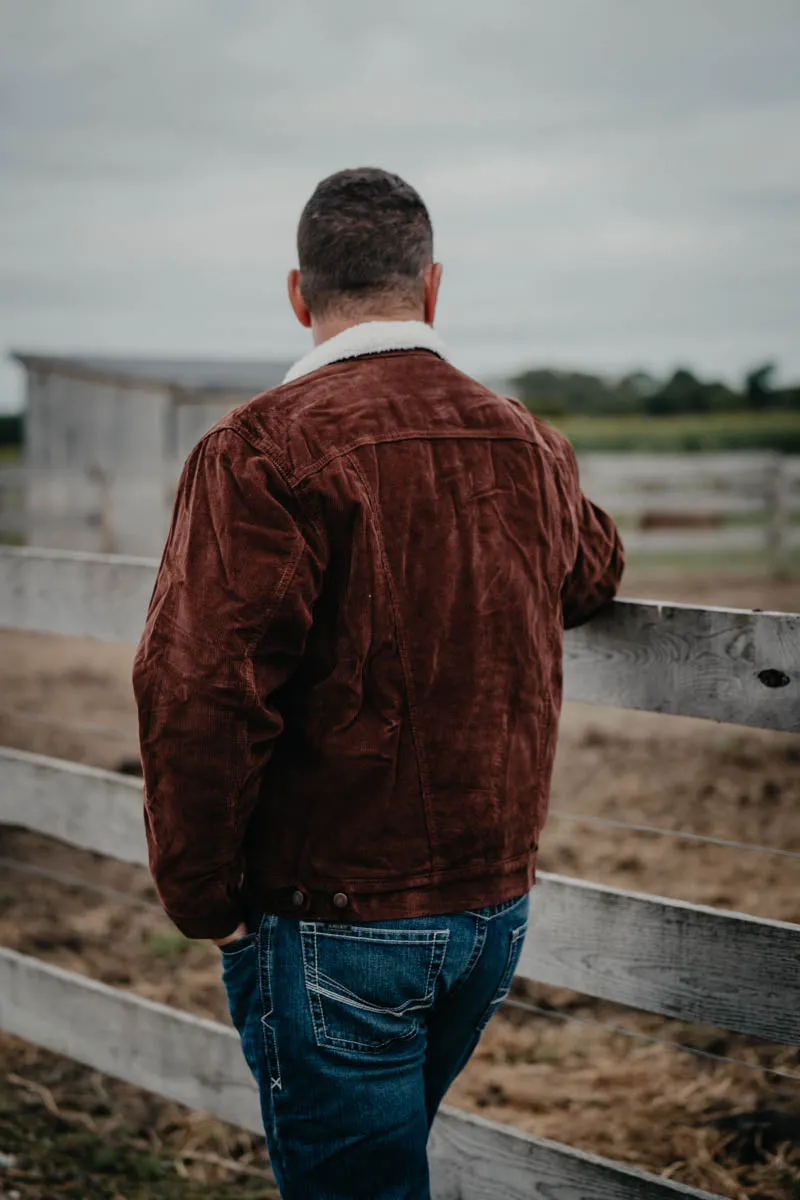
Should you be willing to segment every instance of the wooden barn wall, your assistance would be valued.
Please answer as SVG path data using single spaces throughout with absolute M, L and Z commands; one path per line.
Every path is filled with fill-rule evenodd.
M 164 536 L 166 521 L 163 479 L 145 479 L 142 472 L 163 461 L 167 392 L 155 387 L 132 387 L 33 372 L 29 375 L 25 459 L 28 470 L 26 531 L 27 543 L 60 549 L 152 554 L 156 539 Z
M 220 419 L 232 408 L 241 402 L 241 397 L 220 396 L 213 399 L 196 399 L 188 397 L 175 402 L 176 434 L 176 448 L 178 459 L 182 463 L 200 438 Z
M 164 429 L 167 394 L 157 387 L 129 387 L 51 374 L 30 373 L 28 381 L 28 411 L 26 437 L 26 463 L 33 469 L 41 467 L 60 467 L 70 470 L 99 469 L 109 473 L 121 467 L 136 467 L 162 459 L 164 452 Z

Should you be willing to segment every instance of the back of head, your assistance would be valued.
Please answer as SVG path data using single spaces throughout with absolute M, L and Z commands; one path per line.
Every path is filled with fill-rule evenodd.
M 379 304 L 388 310 L 419 307 L 423 303 L 425 270 L 433 261 L 433 231 L 427 208 L 418 193 L 398 176 L 373 167 L 341 170 L 320 182 L 303 210 L 298 227 L 298 250 L 302 293 L 309 310 L 316 319 L 323 319 L 333 311 L 347 313 Z

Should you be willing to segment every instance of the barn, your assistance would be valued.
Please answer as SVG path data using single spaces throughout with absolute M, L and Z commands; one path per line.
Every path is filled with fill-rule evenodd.
M 121 468 L 140 468 L 157 463 L 169 466 L 183 460 L 201 435 L 235 404 L 280 382 L 290 363 L 270 361 L 203 361 L 109 357 L 70 357 L 13 352 L 12 356 L 26 371 L 26 464 L 32 468 L 55 467 L 99 470 L 112 473 Z
M 22 352 L 11 353 L 27 374 L 24 464 L 26 484 L 26 540 L 33 544 L 62 548 L 150 555 L 158 552 L 164 536 L 171 497 L 181 463 L 202 434 L 236 404 L 281 382 L 289 361 L 191 360 L 52 355 Z

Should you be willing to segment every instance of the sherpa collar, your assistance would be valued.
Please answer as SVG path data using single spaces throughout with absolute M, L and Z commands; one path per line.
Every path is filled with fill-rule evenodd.
M 432 327 L 421 321 L 410 320 L 406 321 L 368 321 L 350 327 L 320 344 L 294 364 L 284 378 L 283 383 L 288 383 L 337 361 L 390 351 L 424 349 L 432 351 L 447 361 L 449 357 L 445 344 Z

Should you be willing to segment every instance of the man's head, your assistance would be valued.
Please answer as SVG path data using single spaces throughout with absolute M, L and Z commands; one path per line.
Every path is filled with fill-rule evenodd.
M 433 262 L 433 237 L 429 214 L 419 194 L 399 177 L 374 167 L 339 171 L 320 182 L 301 214 L 297 235 L 299 268 L 289 274 L 289 294 L 293 309 L 303 325 L 312 327 L 319 342 L 344 328 L 364 320 L 393 319 L 420 319 L 432 324 L 442 267 Z

